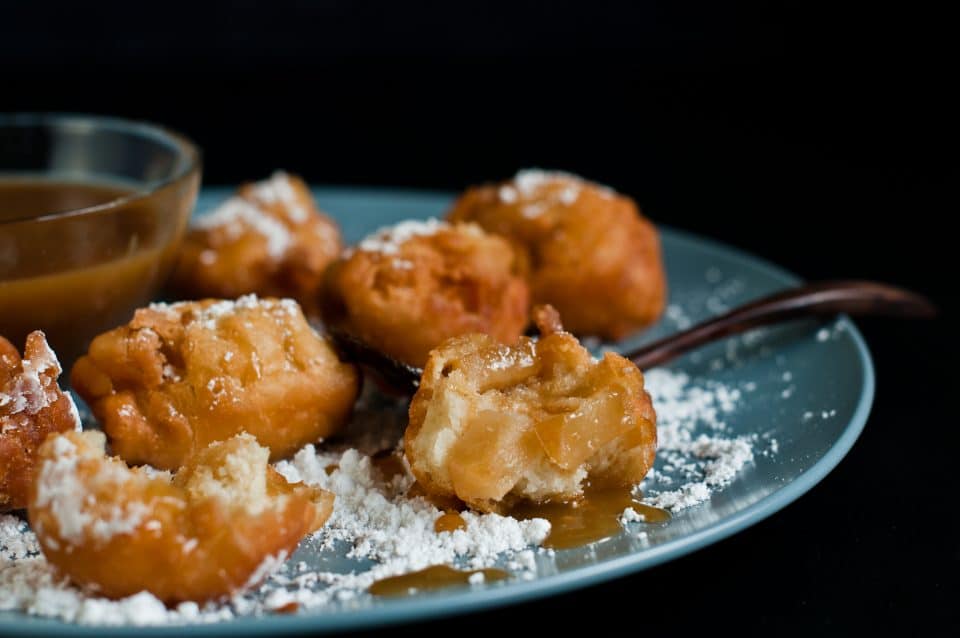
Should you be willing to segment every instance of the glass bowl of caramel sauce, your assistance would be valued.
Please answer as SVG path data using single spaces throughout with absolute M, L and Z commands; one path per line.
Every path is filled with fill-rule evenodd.
M 42 329 L 66 369 L 97 334 L 128 321 L 134 310 L 156 296 L 174 265 L 177 250 L 195 204 L 200 181 L 200 154 L 196 145 L 183 136 L 153 124 L 96 116 L 29 114 L 0 115 L 0 334 L 21 348 L 29 331 Z

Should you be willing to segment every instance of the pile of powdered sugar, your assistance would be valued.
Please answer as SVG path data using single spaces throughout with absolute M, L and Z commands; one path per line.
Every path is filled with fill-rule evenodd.
M 552 561 L 552 551 L 539 548 L 549 531 L 549 523 L 543 519 L 523 520 L 492 514 L 463 513 L 467 529 L 441 533 L 434 532 L 434 522 L 443 512 L 424 499 L 405 495 L 413 480 L 406 472 L 386 477 L 369 456 L 395 444 L 402 432 L 404 403 L 367 391 L 343 441 L 302 448 L 293 458 L 275 465 L 289 480 L 302 480 L 333 492 L 336 496 L 334 512 L 324 527 L 302 543 L 300 549 L 257 588 L 220 603 L 201 606 L 189 602 L 169 609 L 147 592 L 114 602 L 76 588 L 60 578 L 40 553 L 36 538 L 20 518 L 0 515 L 0 608 L 85 624 L 129 624 L 140 625 L 210 623 L 239 616 L 324 608 L 362 607 L 373 600 L 365 590 L 377 579 L 442 563 L 474 568 L 497 566 L 508 570 L 516 580 L 536 577 L 542 561 Z M 692 379 L 680 371 L 650 370 L 645 377 L 658 414 L 659 449 L 657 466 L 642 486 L 649 504 L 677 511 L 708 499 L 711 493 L 728 483 L 753 457 L 752 439 L 727 435 L 727 424 L 742 398 L 740 391 L 718 382 Z M 350 562 L 350 570 L 331 569 L 328 562 L 335 556 Z
M 719 382 L 707 380 L 694 383 L 686 373 L 654 368 L 645 374 L 646 386 L 653 397 L 658 419 L 658 465 L 648 475 L 643 484 L 647 503 L 667 510 L 678 511 L 708 500 L 712 491 L 729 483 L 745 465 L 753 460 L 753 437 L 726 435 L 727 420 L 734 412 L 742 397 L 741 391 Z
M 334 549 L 337 545 L 346 546 L 346 557 L 375 561 L 369 570 L 350 574 L 318 573 L 299 575 L 301 582 L 320 582 L 327 586 L 322 592 L 298 586 L 288 587 L 284 579 L 267 582 L 267 607 L 274 607 L 296 602 L 303 607 L 310 608 L 335 600 L 350 599 L 379 579 L 439 564 L 460 564 L 474 569 L 503 563 L 521 576 L 531 577 L 534 558 L 533 548 L 543 542 L 550 530 L 550 524 L 543 519 L 521 520 L 495 514 L 462 513 L 467 529 L 446 533 L 434 532 L 434 523 L 444 512 L 422 498 L 403 496 L 414 482 L 409 473 L 386 477 L 371 463 L 371 458 L 353 449 L 340 453 L 319 453 L 309 444 L 290 461 L 278 463 L 277 468 L 288 480 L 305 482 L 332 491 L 337 495 L 332 516 L 314 540 L 318 549 Z M 327 474 L 330 465 L 337 467 Z

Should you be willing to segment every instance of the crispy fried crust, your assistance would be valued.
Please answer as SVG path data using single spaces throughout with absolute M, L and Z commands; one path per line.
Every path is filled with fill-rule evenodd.
M 42 332 L 36 331 L 27 336 L 23 360 L 10 342 L 0 336 L 0 512 L 25 507 L 31 482 L 36 450 L 50 433 L 78 429 L 80 425 L 76 409 L 70 396 L 60 390 L 57 381 L 61 369 L 56 356 L 49 347 Z
M 417 222 L 405 222 L 422 233 L 404 231 L 404 225 L 382 231 L 330 266 L 324 290 L 323 318 L 328 325 L 349 333 L 396 359 L 411 365 L 423 366 L 430 350 L 449 337 L 472 332 L 483 332 L 502 342 L 513 343 L 523 333 L 529 310 L 529 290 L 524 277 L 525 263 L 507 241 L 484 232 L 475 225 L 421 225 Z
M 570 333 L 550 331 L 550 324 L 540 326 L 545 335 L 537 342 L 524 337 L 516 347 L 502 346 L 487 336 L 475 334 L 452 338 L 431 353 L 409 411 L 410 420 L 403 446 L 412 471 L 424 490 L 435 497 L 456 497 L 480 511 L 505 511 L 517 501 L 571 500 L 580 496 L 587 481 L 596 486 L 632 485 L 641 481 L 653 464 L 656 446 L 656 417 L 640 371 L 630 361 L 610 352 L 596 362 Z M 540 315 L 545 319 L 556 319 L 552 314 Z
M 301 484 L 290 484 L 267 464 L 268 452 L 249 434 L 212 444 L 193 458 L 176 476 L 127 466 L 121 459 L 104 455 L 104 436 L 99 432 L 70 433 L 50 437 L 40 449 L 34 484 L 30 498 L 29 519 L 47 559 L 74 582 L 116 599 L 147 590 L 168 604 L 187 600 L 204 601 L 232 594 L 263 579 L 275 565 L 291 553 L 302 538 L 323 525 L 333 510 L 333 494 Z
M 220 211 L 194 225 L 185 237 L 173 278 L 173 288 L 182 297 L 192 299 L 210 297 L 231 298 L 250 293 L 266 296 L 289 297 L 296 299 L 310 317 L 317 316 L 319 291 L 327 265 L 338 256 L 342 248 L 340 232 L 335 222 L 318 209 L 305 183 L 298 177 L 279 172 L 267 180 L 242 186 L 236 196 L 224 204 Z
M 211 443 L 247 430 L 270 449 L 272 459 L 283 458 L 308 443 L 333 434 L 347 421 L 358 391 L 359 379 L 355 367 L 340 362 L 330 345 L 310 328 L 296 303 L 291 300 L 258 299 L 250 295 L 234 302 L 210 300 L 153 306 L 137 311 L 131 323 L 98 336 L 72 370 L 71 381 L 75 390 L 88 402 L 110 439 L 113 451 L 132 464 L 147 463 L 163 469 L 176 469 L 193 453 Z
M 595 335 L 609 339 L 618 339 L 655 321 L 663 310 L 666 299 L 666 284 L 657 230 L 639 211 L 630 198 L 567 174 L 526 171 L 509 181 L 470 188 L 456 202 L 447 217 L 452 221 L 473 221 L 489 231 L 503 235 L 525 250 L 531 264 L 530 286 L 534 303 L 550 303 L 558 309 L 568 330 L 578 335 Z

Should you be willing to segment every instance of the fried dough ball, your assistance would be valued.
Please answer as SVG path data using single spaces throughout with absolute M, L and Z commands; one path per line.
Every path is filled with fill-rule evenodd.
M 598 487 L 630 486 L 642 480 L 654 462 L 656 443 L 656 416 L 641 373 L 631 361 L 610 352 L 597 362 L 573 336 L 562 331 L 555 311 L 551 309 L 536 317 L 543 336 L 537 341 L 525 337 L 514 347 L 499 344 L 486 335 L 474 334 L 452 338 L 432 352 L 409 410 L 409 425 L 404 438 L 404 449 L 413 474 L 426 492 L 435 497 L 457 497 L 476 510 L 504 512 L 519 502 L 569 501 L 581 497 L 586 482 Z
M 529 290 L 524 278 L 525 262 L 508 242 L 472 224 L 449 224 L 435 220 L 405 222 L 381 230 L 362 241 L 355 249 L 330 266 L 325 285 L 323 317 L 326 324 L 358 338 L 397 360 L 418 367 L 426 362 L 429 351 L 449 337 L 474 332 L 483 332 L 502 342 L 514 343 L 524 331 L 529 311 Z
M 88 353 L 76 362 L 70 378 L 74 389 L 85 399 L 109 436 L 113 451 L 132 464 L 146 463 L 170 471 L 182 465 L 188 457 L 211 442 L 226 439 L 242 431 L 250 432 L 269 449 L 274 460 L 291 454 L 304 445 L 335 433 L 347 420 L 358 391 L 358 373 L 353 366 L 342 363 L 328 343 L 309 327 L 297 303 L 291 300 L 259 299 L 252 294 L 233 301 L 206 301 L 157 304 L 138 310 L 130 323 L 94 338 Z
M 276 171 L 268 180 L 245 185 L 214 212 L 197 220 L 183 241 L 178 264 L 173 277 L 173 287 L 182 295 L 193 299 L 209 297 L 231 298 L 251 293 L 267 296 L 291 297 L 299 301 L 310 317 L 317 315 L 316 306 L 324 270 L 342 249 L 340 233 L 336 223 L 317 209 L 307 186 L 300 178 Z
M 47 560 L 74 582 L 116 599 L 147 590 L 166 603 L 209 600 L 232 594 L 263 579 L 291 553 L 303 537 L 321 527 L 332 513 L 334 494 L 299 483 L 291 484 L 268 464 L 269 451 L 247 433 L 214 443 L 194 456 L 173 478 L 169 473 L 128 467 L 121 459 L 104 455 L 105 437 L 100 431 L 54 435 L 41 446 L 29 507 L 29 520 Z
M 619 339 L 656 321 L 665 306 L 666 282 L 657 231 L 650 221 L 641 215 L 633 201 L 606 188 L 565 173 L 525 170 L 504 183 L 470 188 L 456 202 L 448 216 L 451 221 L 473 221 L 488 231 L 506 236 L 527 251 L 531 265 L 530 285 L 533 303 L 549 303 L 558 309 L 568 330 L 578 335 L 594 335 L 608 339 Z
M 0 512 L 26 507 L 29 489 L 32 481 L 33 467 L 37 449 L 49 433 L 80 429 L 81 425 L 76 407 L 70 395 L 61 391 L 57 383 L 61 368 L 55 353 L 49 348 L 43 331 L 35 331 L 27 336 L 23 359 L 9 341 L 0 336 Z

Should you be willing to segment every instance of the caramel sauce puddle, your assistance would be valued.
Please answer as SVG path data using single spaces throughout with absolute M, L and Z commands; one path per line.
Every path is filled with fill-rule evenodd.
M 508 579 L 508 573 L 499 569 L 486 569 L 470 571 L 461 571 L 445 565 L 435 565 L 422 570 L 382 579 L 375 582 L 369 588 L 370 593 L 377 596 L 395 597 L 412 595 L 424 591 L 436 590 L 458 585 L 467 585 L 471 576 L 479 573 L 484 575 L 484 582 L 493 582 Z
M 640 503 L 633 494 L 631 487 L 609 488 L 588 487 L 580 500 L 570 502 L 520 503 L 508 513 L 518 519 L 544 518 L 551 523 L 551 531 L 542 546 L 555 549 L 568 549 L 607 539 L 618 534 L 622 528 L 620 518 L 625 509 L 630 508 L 642 517 L 644 522 L 650 524 L 661 523 L 670 520 L 670 514 L 662 509 Z

